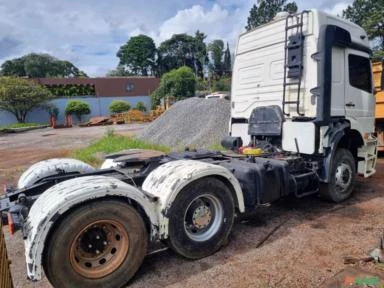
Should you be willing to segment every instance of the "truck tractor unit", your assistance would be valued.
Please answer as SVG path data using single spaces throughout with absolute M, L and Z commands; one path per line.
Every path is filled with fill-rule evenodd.
M 35 281 L 41 279 L 44 273 L 54 287 L 122 287 L 133 277 L 153 243 L 162 242 L 178 254 L 190 259 L 198 259 L 213 254 L 225 244 L 233 226 L 235 216 L 286 197 L 295 198 L 316 194 L 335 202 L 343 201 L 351 195 L 357 175 L 368 177 L 375 173 L 377 142 L 375 135 L 375 103 L 368 37 L 362 28 L 348 21 L 314 10 L 293 14 L 279 13 L 273 21 L 241 35 L 238 41 L 232 79 L 230 134 L 221 141 L 227 152 L 199 150 L 165 154 L 146 150 L 128 150 L 108 155 L 101 168 L 96 168 L 75 159 L 52 159 L 36 163 L 23 173 L 16 187 L 7 186 L 6 193 L 0 200 L 0 210 L 11 231 L 21 229 L 25 240 L 25 253 L 28 278 Z

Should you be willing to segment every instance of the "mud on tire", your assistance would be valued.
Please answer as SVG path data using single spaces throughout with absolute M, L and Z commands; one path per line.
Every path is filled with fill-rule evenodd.
M 345 200 L 350 197 L 352 193 L 355 186 L 356 169 L 356 165 L 355 160 L 353 156 L 349 150 L 345 149 L 338 149 L 335 154 L 334 158 L 332 162 L 330 182 L 327 184 L 323 184 L 320 188 L 320 194 L 326 199 L 337 203 Z
M 99 200 L 84 205 L 72 211 L 59 223 L 46 243 L 43 265 L 48 279 L 54 287 L 121 287 L 131 279 L 140 266 L 147 251 L 148 235 L 143 219 L 132 206 L 116 200 Z
M 190 259 L 199 259 L 210 255 L 216 252 L 226 242 L 233 225 L 234 217 L 234 201 L 229 188 L 221 181 L 215 178 L 207 177 L 196 181 L 190 184 L 180 192 L 172 204 L 172 208 L 169 212 L 169 237 L 167 242 L 171 249 L 183 256 Z

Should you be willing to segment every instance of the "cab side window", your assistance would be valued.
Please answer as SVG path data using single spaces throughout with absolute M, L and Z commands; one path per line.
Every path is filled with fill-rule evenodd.
M 350 85 L 356 88 L 363 90 L 367 92 L 372 93 L 372 87 L 371 64 L 368 58 L 356 55 L 350 54 L 348 55 L 349 69 L 349 79 Z

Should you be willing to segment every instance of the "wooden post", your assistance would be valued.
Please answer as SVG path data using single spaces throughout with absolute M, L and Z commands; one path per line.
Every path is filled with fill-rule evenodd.
M 0 270 L 0 287 L 5 288 L 13 288 L 13 284 L 7 254 L 6 245 L 4 236 L 2 228 L 3 228 L 1 218 L 0 219 Z

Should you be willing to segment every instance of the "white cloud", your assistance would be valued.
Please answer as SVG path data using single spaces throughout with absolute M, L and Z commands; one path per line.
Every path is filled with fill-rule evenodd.
M 333 7 L 323 10 L 326 12 L 331 14 L 336 15 L 342 16 L 342 12 L 351 4 L 347 2 L 343 2 L 341 3 L 336 3 Z
M 160 27 L 160 31 L 159 36 L 161 40 L 165 40 L 169 38 L 174 34 L 183 33 L 192 34 L 196 32 L 196 30 L 200 30 L 210 35 L 214 34 L 217 35 L 221 35 L 223 31 L 227 30 L 225 23 L 229 15 L 228 11 L 215 4 L 211 10 L 205 11 L 203 6 L 196 5 L 189 9 L 182 10 L 177 12 L 175 16 L 165 21 Z
M 116 55 L 118 48 L 122 45 L 132 36 L 140 34 L 146 34 L 153 38 L 157 44 L 166 39 L 175 33 L 183 33 L 194 34 L 197 29 L 203 32 L 208 36 L 207 42 L 219 37 L 228 42 L 233 49 L 238 36 L 244 29 L 250 9 L 256 0 L 189 0 L 185 1 L 175 0 L 165 0 L 160 3 L 156 0 L 137 1 L 116 0 L 102 1 L 84 0 L 80 1 L 44 0 L 27 1 L 23 0 L 0 0 L 0 62 L 32 52 L 45 52 L 62 59 L 68 60 L 72 62 L 91 76 L 102 76 L 109 70 L 115 68 L 118 62 Z M 300 9 L 318 8 L 337 15 L 353 0 L 296 0 Z

